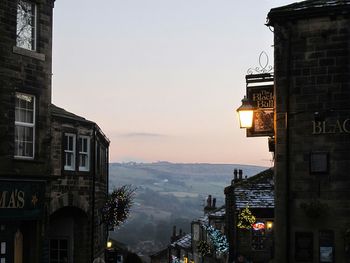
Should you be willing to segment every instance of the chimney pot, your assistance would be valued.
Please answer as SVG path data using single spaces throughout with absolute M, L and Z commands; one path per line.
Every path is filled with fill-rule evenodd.
M 232 174 L 234 174 L 234 178 L 233 182 L 236 183 L 238 179 L 238 173 L 237 169 L 234 169 L 234 173 Z
M 238 173 L 239 175 L 239 180 L 242 180 L 243 173 L 241 169 L 240 168 Z
M 210 208 L 211 206 L 212 199 L 210 194 L 209 196 L 208 194 L 207 203 L 207 207 Z

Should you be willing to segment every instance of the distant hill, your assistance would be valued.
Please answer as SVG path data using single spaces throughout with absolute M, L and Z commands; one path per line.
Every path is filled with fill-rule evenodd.
M 220 206 L 224 204 L 224 188 L 230 184 L 233 177 L 233 173 L 234 169 L 243 169 L 243 176 L 249 177 L 258 173 L 268 168 L 265 167 L 235 164 L 216 164 L 198 163 L 190 164 L 163 162 L 149 163 L 141 163 L 129 162 L 127 163 L 111 163 L 109 167 L 110 177 L 110 190 L 116 187 L 129 184 L 137 188 L 135 202 L 129 220 L 118 230 L 111 235 L 118 240 L 129 245 L 136 252 L 144 254 L 154 252 L 168 244 L 173 225 L 177 225 L 178 228 L 182 228 L 185 232 L 189 232 L 190 222 L 203 214 L 203 209 L 206 197 L 210 194 L 217 199 L 217 205 Z

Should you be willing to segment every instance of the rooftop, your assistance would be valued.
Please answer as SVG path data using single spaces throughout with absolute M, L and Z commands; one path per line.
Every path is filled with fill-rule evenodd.
M 306 13 L 308 16 L 327 15 L 332 15 L 340 13 L 350 13 L 350 0 L 306 0 L 308 1 L 303 1 L 271 9 L 268 15 L 268 25 L 272 25 L 276 20 L 283 21 L 292 19 L 296 17 L 303 17 Z
M 235 196 L 236 209 L 244 208 L 248 206 L 251 208 L 274 208 L 274 190 L 273 171 L 270 167 L 270 169 L 265 170 L 258 174 L 247 179 L 240 181 L 229 187 L 233 187 L 233 191 Z
M 177 246 L 183 248 L 190 248 L 191 246 L 191 234 L 187 234 L 177 240 L 170 245 L 174 247 Z

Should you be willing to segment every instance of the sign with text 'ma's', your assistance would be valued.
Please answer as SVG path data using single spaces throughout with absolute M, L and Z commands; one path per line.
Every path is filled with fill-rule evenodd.
M 25 219 L 34 219 L 40 217 L 43 209 L 44 201 L 45 186 L 44 182 L 40 181 L 0 181 L 0 219 L 14 219 L 18 218 Z

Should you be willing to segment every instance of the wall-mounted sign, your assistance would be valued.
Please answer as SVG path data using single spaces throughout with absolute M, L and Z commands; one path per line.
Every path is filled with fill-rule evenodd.
M 257 230 L 261 230 L 265 229 L 265 224 L 262 222 L 257 222 L 253 224 L 252 227 L 253 229 L 257 231 Z
M 337 120 L 332 122 L 328 121 L 312 121 L 312 133 L 313 135 L 326 134 L 343 134 L 345 133 L 350 134 L 350 118 L 343 120 Z
M 44 182 L 35 181 L 31 182 L 9 181 L 0 181 L 0 218 L 14 218 L 18 217 L 23 219 L 36 218 L 40 216 L 44 202 L 45 185 Z
M 334 262 L 334 232 L 330 230 L 320 230 L 319 233 L 319 241 L 320 251 L 319 249 L 320 257 L 320 262 Z
M 253 125 L 251 129 L 247 129 L 247 137 L 270 136 L 274 135 L 274 85 L 263 85 L 261 86 L 247 86 L 247 95 L 248 99 L 256 109 L 254 112 L 253 121 Z

